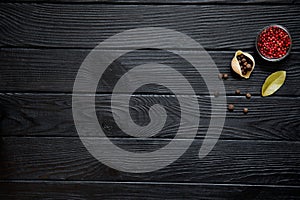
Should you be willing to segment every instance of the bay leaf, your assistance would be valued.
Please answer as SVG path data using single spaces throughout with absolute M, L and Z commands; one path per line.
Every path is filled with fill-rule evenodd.
M 265 81 L 262 87 L 262 96 L 268 96 L 273 94 L 274 93 L 283 85 L 286 78 L 286 71 L 277 71 L 268 76 Z

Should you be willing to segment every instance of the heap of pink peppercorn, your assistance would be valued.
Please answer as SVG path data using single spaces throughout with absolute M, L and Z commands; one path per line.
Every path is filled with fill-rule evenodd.
M 257 42 L 257 48 L 260 54 L 264 57 L 271 60 L 274 59 L 280 59 L 284 57 L 288 54 L 291 47 L 291 42 L 292 44 L 291 38 L 289 34 L 286 30 L 286 29 L 280 26 L 276 25 L 273 25 L 266 28 L 258 35 Z

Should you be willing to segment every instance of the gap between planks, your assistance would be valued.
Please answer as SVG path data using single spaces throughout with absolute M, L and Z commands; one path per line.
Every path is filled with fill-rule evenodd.
M 146 182 L 126 181 L 96 181 L 76 180 L 65 180 L 53 179 L 49 180 L 45 179 L 45 180 L 41 179 L 37 180 L 38 179 L 27 180 L 19 179 L 21 180 L 16 179 L 10 180 L 0 179 L 0 183 L 51 183 L 72 184 L 83 184 L 81 183 L 88 184 L 130 184 L 135 185 L 133 184 L 146 185 L 176 185 L 197 186 L 231 186 L 235 187 L 236 186 L 240 187 L 238 186 L 244 187 L 242 186 L 251 187 L 268 187 L 289 188 L 299 188 L 300 190 L 300 186 L 290 185 L 285 185 L 255 184 L 248 184 L 238 183 L 240 184 L 235 183 L 229 184 L 231 183 L 209 183 L 199 182 L 201 183 L 193 182 L 154 182 L 148 181 L 150 182 L 144 181 Z

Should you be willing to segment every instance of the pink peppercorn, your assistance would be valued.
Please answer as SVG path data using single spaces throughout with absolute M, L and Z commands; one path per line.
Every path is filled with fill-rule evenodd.
M 283 58 L 283 57 L 287 55 L 291 47 L 291 38 L 289 34 L 286 30 L 286 29 L 278 25 L 273 25 L 266 28 L 262 31 L 260 33 L 258 36 L 257 41 L 257 49 L 262 56 L 268 59 L 274 60 Z

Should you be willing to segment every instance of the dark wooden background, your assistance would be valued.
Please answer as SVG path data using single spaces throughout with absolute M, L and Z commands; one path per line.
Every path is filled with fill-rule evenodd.
M 86 1 L 80 0 L 18 0 L 0 2 L 0 111 L 1 115 L 0 128 L 0 199 L 185 199 L 300 199 L 300 34 L 300 1 L 294 0 L 203 0 L 90 0 Z M 227 92 L 227 101 L 235 104 L 237 111 L 227 114 L 224 128 L 220 139 L 212 152 L 202 160 L 197 157 L 199 149 L 210 119 L 210 102 L 205 84 L 183 59 L 164 51 L 147 49 L 135 51 L 118 59 L 104 75 L 99 85 L 96 101 L 96 106 L 102 127 L 115 143 L 124 147 L 139 150 L 150 150 L 171 140 L 176 133 L 180 112 L 179 104 L 169 90 L 163 87 L 142 87 L 132 98 L 131 107 L 134 111 L 132 116 L 138 124 L 146 124 L 149 120 L 147 109 L 154 103 L 160 103 L 169 109 L 167 122 L 161 134 L 147 140 L 142 144 L 122 133 L 114 123 L 110 110 L 110 96 L 113 84 L 128 70 L 135 66 L 149 62 L 158 62 L 170 65 L 185 75 L 196 89 L 202 113 L 197 136 L 190 148 L 179 160 L 164 169 L 155 172 L 143 174 L 133 174 L 116 171 L 100 163 L 90 155 L 81 143 L 74 126 L 71 108 L 72 88 L 76 74 L 84 58 L 98 43 L 111 36 L 124 30 L 149 26 L 169 28 L 185 33 L 203 45 L 208 50 L 221 72 L 230 74 L 229 80 L 224 81 Z M 276 23 L 286 26 L 293 37 L 293 48 L 291 54 L 285 61 L 278 63 L 267 63 L 260 60 L 255 52 L 254 43 L 257 32 L 264 26 Z M 255 56 L 257 65 L 250 79 L 246 81 L 233 76 L 230 72 L 230 62 L 234 52 L 239 49 L 249 52 Z M 280 69 L 288 70 L 286 84 L 273 96 L 266 98 L 260 97 L 260 90 L 265 78 L 271 73 Z M 233 94 L 238 87 L 244 93 L 249 92 L 254 96 L 250 100 Z M 191 139 L 189 132 L 196 127 L 186 127 L 186 139 Z M 249 115 L 243 115 L 241 110 L 244 106 L 249 108 Z M 118 46 L 110 46 L 107 51 L 118 51 Z M 173 82 L 172 76 L 166 73 L 166 78 Z

